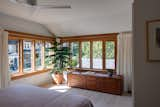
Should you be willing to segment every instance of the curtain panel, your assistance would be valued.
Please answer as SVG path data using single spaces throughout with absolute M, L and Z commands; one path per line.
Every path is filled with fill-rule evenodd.
M 132 48 L 133 50 L 132 33 L 130 32 L 123 32 L 125 33 L 120 33 L 118 36 L 118 46 L 117 61 L 117 73 L 121 75 L 123 75 L 124 79 L 124 91 L 127 92 L 131 91 L 132 89 L 132 76 L 133 62 L 132 64 L 133 60 L 133 55 L 132 51 L 133 53 Z
M 2 29 L 0 29 L 0 88 L 5 88 L 9 86 L 10 78 L 8 68 L 8 32 L 7 32 Z

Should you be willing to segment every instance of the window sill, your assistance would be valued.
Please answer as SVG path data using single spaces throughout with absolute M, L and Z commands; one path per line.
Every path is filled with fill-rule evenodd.
M 50 71 L 52 69 L 43 69 L 45 70 L 36 71 L 29 73 L 20 73 L 11 75 L 11 80 L 15 80 L 28 77 L 35 75 L 36 75 Z
M 90 71 L 101 72 L 106 72 L 106 70 L 100 69 L 96 69 L 84 68 L 74 68 L 74 70 L 86 71 Z
M 83 71 L 81 72 L 86 71 L 90 71 L 97 72 L 106 73 L 107 71 L 108 70 L 100 69 L 96 69 L 92 68 L 94 69 L 86 68 L 72 68 L 74 69 L 70 68 L 70 70 L 74 70 Z M 114 69 L 115 74 L 116 72 L 116 70 Z

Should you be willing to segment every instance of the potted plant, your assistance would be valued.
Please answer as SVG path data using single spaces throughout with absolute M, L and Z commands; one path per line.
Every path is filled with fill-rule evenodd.
M 71 53 L 70 54 L 70 50 L 69 47 L 63 46 L 62 45 L 62 44 L 56 41 L 52 44 L 54 45 L 50 48 L 47 49 L 53 53 L 54 54 L 47 56 L 50 61 L 47 61 L 53 64 L 53 68 L 51 72 L 51 75 L 56 84 L 61 84 L 63 81 L 63 71 L 67 70 L 67 69 L 69 65 L 69 57 Z

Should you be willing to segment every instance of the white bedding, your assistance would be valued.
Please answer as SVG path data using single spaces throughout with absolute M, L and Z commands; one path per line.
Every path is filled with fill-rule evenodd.
M 82 96 L 73 95 L 69 94 L 60 93 L 52 90 L 49 90 L 33 86 L 27 85 L 17 85 L 6 89 L 1 89 L 0 92 L 0 107 L 93 107 L 91 101 L 86 98 Z

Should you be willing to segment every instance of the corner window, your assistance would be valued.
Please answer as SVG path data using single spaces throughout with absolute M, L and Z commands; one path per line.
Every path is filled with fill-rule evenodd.
M 14 34 L 13 36 L 12 34 L 13 32 L 9 32 L 8 49 L 8 54 L 9 70 L 10 74 L 11 72 L 12 79 L 17 79 L 29 76 L 35 75 L 41 73 L 46 72 L 50 70 L 45 64 L 45 59 L 46 61 L 45 55 L 50 53 L 45 51 L 45 47 L 50 47 L 51 45 L 50 43 L 54 41 L 54 38 L 50 37 L 41 36 L 37 35 L 35 36 L 31 36 L 34 34 L 30 34 L 14 32 Z M 45 44 L 46 43 L 48 44 Z

